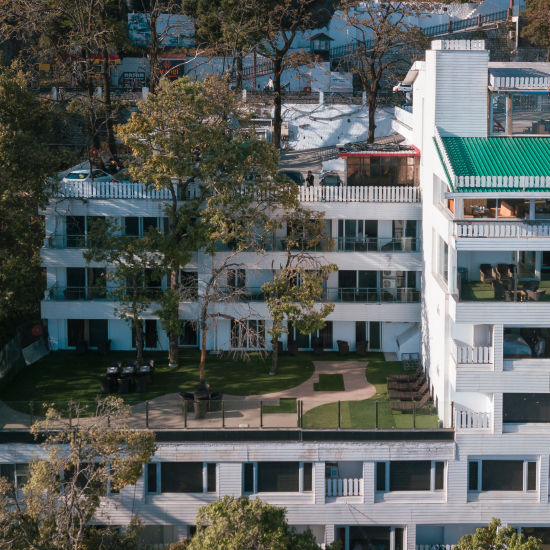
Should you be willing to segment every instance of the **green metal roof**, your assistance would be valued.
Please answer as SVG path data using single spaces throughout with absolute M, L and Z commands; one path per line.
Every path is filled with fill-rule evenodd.
M 501 137 L 475 138 L 441 137 L 442 141 L 456 176 L 543 176 L 550 175 L 550 138 L 536 137 Z
M 437 150 L 449 179 L 449 183 L 453 191 L 465 191 L 500 190 L 521 191 L 524 184 L 513 183 L 513 179 L 522 178 L 522 182 L 527 182 L 530 191 L 549 190 L 547 181 L 550 176 L 550 137 L 496 137 L 480 138 L 440 137 L 444 151 L 440 151 L 436 141 Z M 464 184 L 465 176 L 470 180 L 477 176 L 484 178 L 482 182 Z M 532 178 L 538 178 L 535 183 Z M 500 180 L 497 185 L 496 178 Z

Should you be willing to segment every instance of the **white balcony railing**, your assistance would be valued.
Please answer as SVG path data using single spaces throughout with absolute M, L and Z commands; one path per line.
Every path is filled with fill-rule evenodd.
M 299 193 L 299 199 L 304 202 L 379 202 L 402 203 L 416 203 L 420 202 L 420 189 L 416 187 L 402 186 L 345 186 L 341 187 L 301 187 Z
M 437 544 L 420 545 L 416 545 L 416 550 L 453 550 L 454 546 L 453 545 L 445 544 L 439 544 L 435 543 Z
M 487 430 L 491 429 L 491 414 L 488 412 L 479 412 L 470 410 L 454 404 L 454 425 L 457 430 L 468 429 L 482 429 Z
M 474 346 L 476 347 L 465 346 L 457 344 L 456 347 L 456 360 L 457 364 L 491 364 L 493 361 L 493 348 L 490 346 Z
M 460 237 L 510 238 L 525 237 L 550 237 L 550 224 L 546 223 L 538 223 L 534 222 L 528 223 L 521 221 L 514 222 L 496 221 L 492 222 L 478 221 L 473 222 L 459 222 L 455 223 L 455 236 Z
M 329 497 L 354 496 L 361 496 L 361 489 L 362 479 L 354 478 L 331 478 L 326 480 L 326 496 Z

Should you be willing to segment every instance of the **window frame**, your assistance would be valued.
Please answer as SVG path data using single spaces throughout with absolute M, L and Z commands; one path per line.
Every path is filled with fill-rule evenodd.
M 540 478 L 540 470 L 539 459 L 535 457 L 522 458 L 514 457 L 486 457 L 482 458 L 468 458 L 468 465 L 467 491 L 471 494 L 516 493 L 532 494 L 537 492 Z M 505 488 L 507 489 L 483 489 L 483 461 L 510 461 L 521 462 L 523 466 L 522 475 L 522 489 L 520 490 Z M 528 465 L 534 464 L 535 482 L 535 488 L 530 490 L 529 483 L 533 480 L 529 476 L 529 470 L 533 468 Z M 477 463 L 477 477 L 476 484 L 471 483 L 472 465 Z
M 187 491 L 175 492 L 171 493 L 167 491 L 162 491 L 162 464 L 171 463 L 200 462 L 201 461 L 162 461 L 158 462 L 150 462 L 145 465 L 144 480 L 145 495 L 175 494 L 188 495 L 204 494 L 217 495 L 219 491 L 219 470 L 218 463 L 212 462 L 202 462 L 202 491 L 198 492 Z M 156 487 L 154 491 L 149 490 L 149 472 L 154 469 L 150 467 L 154 467 L 155 483 Z M 209 478 L 209 471 L 215 467 L 215 490 L 210 491 L 209 481 L 213 478 Z
M 258 490 L 258 461 L 254 462 L 243 462 L 241 470 L 241 489 L 242 495 L 273 494 L 313 494 L 315 483 L 315 472 L 314 463 L 310 461 L 298 461 L 299 468 L 298 471 L 298 491 L 274 491 L 267 492 Z M 252 465 L 253 492 L 245 491 L 245 469 L 247 465 Z M 305 483 L 304 468 L 304 464 L 311 464 L 311 487 L 309 490 L 304 488 Z M 275 462 L 273 461 L 259 461 L 262 462 Z M 278 461 L 283 463 L 286 461 Z M 287 461 L 290 462 L 297 462 L 295 461 Z
M 391 472 L 391 463 L 394 461 L 379 461 L 375 462 L 375 479 L 374 481 L 375 493 L 380 494 L 390 493 L 405 494 L 420 492 L 441 493 L 447 490 L 447 461 L 439 460 L 406 460 L 394 462 L 430 462 L 430 489 L 401 490 L 395 491 L 390 490 Z M 442 479 L 442 487 L 437 487 L 437 474 L 438 464 L 443 464 Z M 384 465 L 384 490 L 379 488 L 382 484 L 378 484 L 379 478 L 379 474 L 382 469 L 382 465 Z

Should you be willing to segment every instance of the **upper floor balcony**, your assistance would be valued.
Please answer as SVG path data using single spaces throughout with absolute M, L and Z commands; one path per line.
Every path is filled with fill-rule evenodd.
M 308 187 L 300 187 L 298 193 L 299 200 L 303 202 L 361 202 L 384 203 L 419 203 L 421 199 L 420 189 L 418 187 L 402 185 L 370 185 L 348 185 L 337 187 L 320 186 Z M 78 199 L 111 199 L 134 200 L 150 200 L 167 201 L 172 200 L 172 195 L 168 189 L 157 190 L 153 187 L 142 183 L 120 182 L 89 182 L 76 181 L 72 182 L 61 182 L 54 190 L 53 196 L 57 198 Z M 186 187 L 185 192 L 180 192 L 175 185 L 177 199 L 181 201 L 199 199 L 199 189 L 195 187 Z

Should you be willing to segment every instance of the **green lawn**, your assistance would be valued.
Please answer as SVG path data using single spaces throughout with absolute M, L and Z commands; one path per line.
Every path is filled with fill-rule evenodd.
M 58 402 L 70 400 L 94 401 L 100 390 L 99 378 L 105 375 L 105 369 L 112 360 L 132 360 L 136 356 L 131 352 L 111 352 L 106 358 L 92 351 L 80 357 L 72 351 L 56 351 L 34 364 L 21 370 L 7 383 L 0 388 L 0 399 L 7 402 L 25 402 L 22 407 L 27 410 L 29 401 Z M 228 354 L 222 356 L 208 355 L 206 369 L 206 378 L 213 391 L 220 391 L 225 394 L 246 395 L 275 392 L 297 386 L 312 376 L 314 369 L 312 361 L 320 358 L 310 353 L 301 353 L 293 357 L 286 355 L 280 357 L 276 376 L 269 376 L 270 357 L 253 354 L 248 360 Z M 182 350 L 179 357 L 180 366 L 174 369 L 167 366 L 167 352 L 147 352 L 144 357 L 155 360 L 154 380 L 147 393 L 131 393 L 124 396 L 126 401 L 132 404 L 166 394 L 181 391 L 194 391 L 198 384 L 199 351 L 195 350 Z M 337 354 L 326 354 L 334 358 Z
M 341 401 L 340 406 L 340 427 L 345 428 L 413 428 L 413 412 L 392 411 L 390 407 L 386 376 L 390 374 L 403 373 L 402 363 L 385 361 L 382 353 L 372 353 L 367 357 L 368 363 L 366 370 L 366 376 L 368 381 L 376 386 L 376 394 L 370 399 L 362 401 Z M 338 426 L 338 403 L 335 402 L 319 406 L 305 413 L 302 420 L 304 428 L 333 428 Z M 439 425 L 437 415 L 433 414 L 429 406 L 416 412 L 416 428 L 435 428 Z M 376 404 L 378 400 L 378 426 L 376 422 Z
M 262 405 L 262 410 L 264 414 L 277 413 L 287 413 L 296 414 L 297 410 L 297 402 L 296 398 L 280 398 L 280 405 Z
M 314 391 L 345 391 L 343 375 L 338 373 L 334 374 L 319 374 L 319 381 L 314 384 Z

